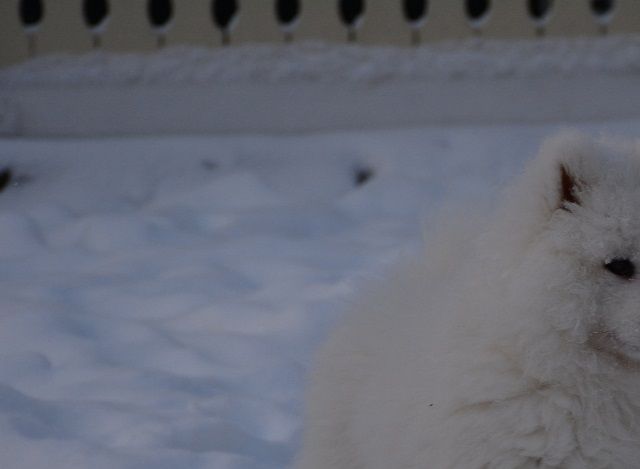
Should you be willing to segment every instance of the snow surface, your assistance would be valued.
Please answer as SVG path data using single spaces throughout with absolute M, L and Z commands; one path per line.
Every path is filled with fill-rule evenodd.
M 161 468 L 272 469 L 287 467 L 300 441 L 303 379 L 316 347 L 339 316 L 361 279 L 380 274 L 391 261 L 420 248 L 422 229 L 429 229 L 433 215 L 443 204 L 487 200 L 533 156 L 541 139 L 557 129 L 550 125 L 438 127 L 386 131 L 277 136 L 247 136 L 82 140 L 0 140 L 0 163 L 13 169 L 15 180 L 0 196 L 0 467 L 14 469 Z M 584 130 L 638 136 L 640 121 L 580 125 Z
M 421 82 L 438 79 L 526 77 L 547 77 L 555 75 L 578 76 L 587 73 L 621 73 L 637 75 L 640 71 L 640 35 L 613 35 L 607 37 L 563 38 L 541 38 L 506 41 L 476 38 L 423 45 L 415 48 L 332 44 L 319 42 L 302 42 L 284 46 L 280 44 L 252 44 L 213 49 L 182 46 L 171 47 L 154 53 L 123 53 L 93 52 L 80 55 L 57 54 L 34 59 L 0 70 L 0 87 L 36 85 L 130 85 L 276 83 L 382 83 L 404 81 Z

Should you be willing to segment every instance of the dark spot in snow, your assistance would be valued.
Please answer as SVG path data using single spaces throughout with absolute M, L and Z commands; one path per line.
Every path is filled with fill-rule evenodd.
M 354 182 L 356 186 L 361 186 L 365 184 L 373 177 L 375 173 L 373 169 L 369 167 L 358 167 L 354 172 Z
M 13 173 L 11 169 L 12 168 L 6 167 L 1 170 L 0 171 L 0 192 L 2 192 L 12 183 L 13 177 Z
M 217 162 L 211 160 L 205 159 L 206 160 L 202 160 L 201 164 L 204 169 L 208 171 L 212 171 L 217 170 L 219 166 Z
M 28 183 L 31 181 L 31 177 L 27 175 L 21 174 L 15 174 L 11 167 L 5 167 L 0 170 L 0 193 L 6 190 L 10 187 L 16 188 Z

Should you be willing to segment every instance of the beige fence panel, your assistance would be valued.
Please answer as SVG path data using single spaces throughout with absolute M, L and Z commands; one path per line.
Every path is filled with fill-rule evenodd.
M 360 31 L 358 35 L 360 42 L 374 44 L 405 45 L 410 44 L 411 30 L 403 15 L 400 1 L 386 0 L 368 0 L 366 4 L 363 23 Z
M 221 42 L 221 36 L 219 31 L 215 26 L 212 17 L 210 0 L 174 0 L 174 18 L 173 23 L 167 35 L 167 45 L 188 44 L 206 46 L 218 46 Z
M 280 31 L 275 17 L 273 1 L 269 0 L 255 0 L 251 1 L 245 0 L 239 0 L 240 6 L 239 14 L 237 24 L 231 33 L 231 43 L 264 42 L 277 42 L 282 41 L 282 35 Z
M 0 3 L 0 65 L 14 63 L 25 59 L 28 55 L 27 38 L 18 15 L 18 11 L 17 2 L 12 1 L 2 0 Z
M 78 0 L 63 0 L 51 1 L 44 2 L 44 16 L 41 27 L 37 34 L 37 51 L 38 55 L 54 52 L 85 52 L 91 49 L 91 35 L 82 16 L 82 2 Z
M 554 0 L 546 22 L 536 23 L 529 13 L 526 0 L 490 0 L 489 14 L 477 23 L 470 22 L 465 9 L 465 0 L 428 0 L 425 21 L 412 26 L 403 15 L 403 0 L 365 0 L 364 20 L 354 35 L 358 43 L 373 44 L 405 45 L 479 36 L 493 38 L 534 37 L 537 33 L 552 36 L 592 36 L 607 33 L 638 33 L 640 29 L 640 0 L 616 0 L 608 21 L 600 21 L 591 8 L 592 2 L 588 0 Z M 111 51 L 150 51 L 164 45 L 189 44 L 214 47 L 222 45 L 222 33 L 214 23 L 212 15 L 212 0 L 172 0 L 173 12 L 172 20 L 161 34 L 151 26 L 147 12 L 148 0 L 109 0 L 109 16 L 96 41 L 85 23 L 82 11 L 83 0 L 43 0 L 45 17 L 33 35 L 36 55 L 54 52 L 82 52 L 98 46 Z M 230 33 L 230 44 L 315 40 L 346 43 L 349 29 L 341 21 L 338 10 L 338 0 L 300 0 L 300 13 L 293 28 L 283 28 L 278 22 L 275 12 L 275 0 L 237 0 L 239 5 L 237 21 Z M 0 0 L 0 66 L 17 62 L 29 56 L 29 42 L 21 24 L 18 13 L 18 0 Z
M 152 31 L 148 20 L 145 0 L 110 0 L 110 16 L 102 39 L 103 47 L 108 50 L 115 51 L 149 51 L 156 49 L 156 39 Z
M 549 35 L 570 37 L 574 36 L 595 35 L 599 34 L 599 28 L 594 16 L 589 7 L 589 1 L 560 1 L 556 0 L 553 5 L 553 10 L 551 14 L 548 29 Z
M 321 40 L 339 42 L 345 42 L 347 37 L 347 29 L 340 21 L 337 10 L 337 0 L 302 0 L 302 5 L 299 23 L 294 33 L 295 40 Z
M 533 37 L 536 33 L 536 27 L 533 21 L 529 15 L 525 1 L 501 0 L 492 0 L 491 7 L 486 22 L 482 28 L 482 34 L 487 37 L 504 38 Z
M 464 12 L 464 5 L 462 1 L 456 1 L 438 0 L 430 2 L 429 10 L 426 23 L 423 29 L 423 36 L 424 42 L 431 42 L 439 40 L 458 39 L 470 36 L 471 30 Z
M 612 33 L 630 33 L 637 32 L 640 28 L 640 1 L 636 0 L 618 0 L 617 4 L 618 4 L 611 23 L 610 29 Z

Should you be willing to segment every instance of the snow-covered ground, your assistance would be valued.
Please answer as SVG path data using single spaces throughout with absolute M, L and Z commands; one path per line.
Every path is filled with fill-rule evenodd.
M 314 349 L 338 318 L 355 287 L 365 278 L 381 274 L 392 260 L 420 249 L 421 234 L 442 204 L 488 202 L 534 153 L 541 139 L 558 128 L 552 125 L 436 127 L 387 131 L 275 136 L 170 137 L 94 140 L 0 140 L 0 162 L 13 170 L 13 182 L 0 195 L 0 467 L 15 469 L 211 468 L 220 469 L 280 469 L 287 467 L 298 445 L 302 424 L 302 388 Z M 582 130 L 638 136 L 640 121 L 581 124 Z

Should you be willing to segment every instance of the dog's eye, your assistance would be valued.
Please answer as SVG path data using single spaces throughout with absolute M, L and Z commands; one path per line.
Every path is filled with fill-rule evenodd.
M 633 262 L 628 259 L 620 258 L 615 258 L 611 260 L 604 263 L 604 267 L 610 272 L 622 278 L 627 279 L 631 279 L 635 274 L 635 266 Z

